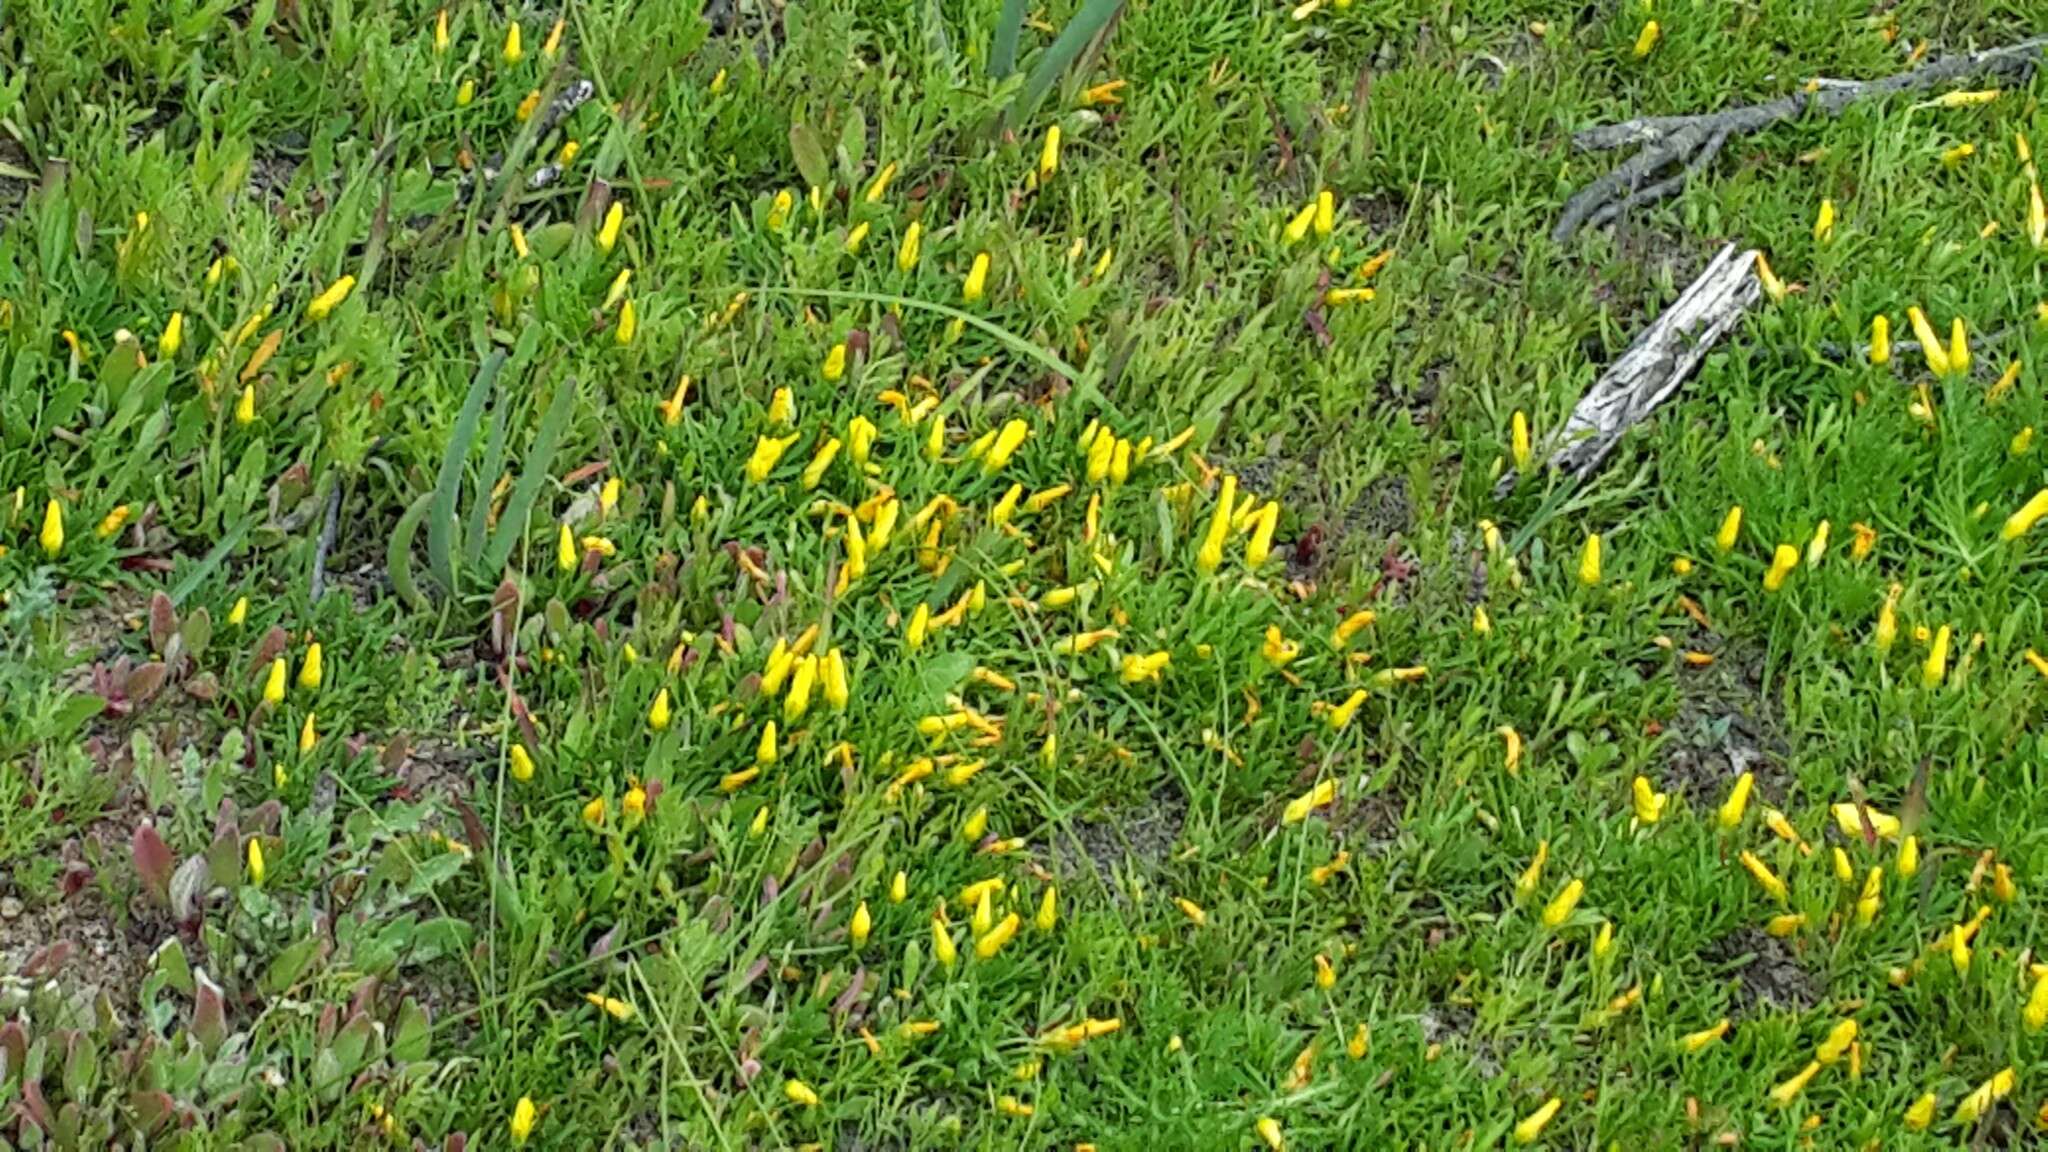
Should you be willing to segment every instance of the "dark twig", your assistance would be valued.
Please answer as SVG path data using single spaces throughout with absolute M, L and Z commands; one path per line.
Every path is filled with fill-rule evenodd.
M 319 536 L 313 563 L 310 584 L 310 602 L 317 604 L 325 589 L 327 560 L 337 535 L 339 513 L 343 495 L 341 478 L 337 476 L 331 488 L 326 506 L 323 526 Z
M 1648 117 L 1586 130 L 1574 135 L 1574 144 L 1583 150 L 1598 151 L 1634 147 L 1639 150 L 1621 165 L 1569 198 L 1551 235 L 1561 243 L 1586 224 L 1603 225 L 1630 208 L 1675 194 L 1733 136 L 1746 135 L 1804 115 L 1810 108 L 1832 118 L 1856 101 L 1924 90 L 1949 82 L 1978 77 L 2023 75 L 2036 65 L 2048 47 L 2048 37 L 2037 37 L 2004 47 L 1948 57 L 1914 70 L 1864 82 L 1836 82 L 1766 102 L 1708 114 Z M 1660 173 L 1676 168 L 1670 176 L 1652 181 Z

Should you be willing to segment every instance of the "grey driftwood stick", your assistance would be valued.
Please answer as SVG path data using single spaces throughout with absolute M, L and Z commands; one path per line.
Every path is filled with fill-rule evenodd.
M 1945 83 L 1968 79 L 2022 75 L 2040 62 L 2048 47 L 2048 37 L 2036 37 L 2004 47 L 1946 57 L 1916 69 L 1868 81 L 1835 82 L 1762 103 L 1706 114 L 1646 117 L 1586 130 L 1574 135 L 1574 144 L 1583 150 L 1598 151 L 1634 147 L 1638 150 L 1614 169 L 1570 197 L 1551 235 L 1556 242 L 1564 242 L 1585 225 L 1602 226 L 1626 211 L 1678 193 L 1693 174 L 1709 163 L 1729 138 L 1752 133 L 1805 114 L 1810 108 L 1832 118 L 1858 100 L 1926 90 Z
M 1645 419 L 1680 388 L 1714 344 L 1729 332 L 1762 293 L 1755 271 L 1756 250 L 1740 250 L 1730 243 L 1722 248 L 1697 279 L 1606 369 L 1576 405 L 1563 431 L 1548 439 L 1548 468 L 1579 481 L 1592 474 L 1613 450 L 1628 429 Z M 1511 469 L 1496 486 L 1496 497 L 1509 493 L 1520 479 Z

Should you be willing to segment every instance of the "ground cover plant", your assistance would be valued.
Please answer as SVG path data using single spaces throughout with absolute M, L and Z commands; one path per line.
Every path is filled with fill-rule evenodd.
M 2048 14 L 2005 0 L 1551 3 L 853 0 L 693 5 L 29 0 L 0 17 L 0 1138 L 8 1148 L 2025 1147 L 2048 1129 L 2047 804 L 2047 520 L 2048 218 L 2030 141 L 2048 144 L 2040 71 L 2019 66 L 1845 102 L 1729 136 L 1661 194 L 1563 230 L 1566 202 L 1625 160 L 1572 143 L 1587 128 L 1817 93 L 2048 35 Z M 1727 242 L 1756 250 L 1761 296 L 1673 400 L 1584 482 L 1541 466 L 1579 397 Z

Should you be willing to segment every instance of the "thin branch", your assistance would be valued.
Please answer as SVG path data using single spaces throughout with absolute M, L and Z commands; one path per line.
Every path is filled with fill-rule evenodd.
M 1995 76 L 2023 76 L 2038 64 L 2048 48 L 2048 35 L 1999 48 L 1948 57 L 1916 69 L 1868 81 L 1835 81 L 1762 103 L 1707 114 L 1647 117 L 1583 130 L 1572 138 L 1578 148 L 1592 152 L 1636 147 L 1638 151 L 1612 171 L 1572 196 L 1567 202 L 1551 235 L 1560 244 L 1586 224 L 1605 224 L 1634 205 L 1675 194 L 1732 136 L 1747 135 L 1804 115 L 1810 108 L 1832 118 L 1857 101 L 1925 90 L 1954 81 Z M 1653 182 L 1652 177 L 1675 167 L 1675 173 Z
M 310 580 L 310 602 L 317 604 L 325 589 L 327 560 L 333 546 L 338 528 L 338 518 L 343 495 L 341 478 L 337 476 L 330 490 L 326 506 L 323 526 L 318 539 Z

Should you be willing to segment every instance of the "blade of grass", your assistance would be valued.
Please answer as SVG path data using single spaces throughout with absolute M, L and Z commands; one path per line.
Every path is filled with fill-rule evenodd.
M 558 388 L 540 423 L 520 477 L 507 503 L 485 559 L 483 571 L 495 573 L 502 569 L 513 549 L 526 532 L 526 521 L 542 485 L 549 477 L 552 463 L 572 412 L 576 381 L 567 377 Z
M 503 350 L 496 350 L 486 357 L 473 380 L 445 449 L 437 477 L 428 527 L 429 566 L 446 594 L 453 595 L 457 590 L 454 554 L 459 527 L 457 507 L 464 463 L 476 433 L 482 407 L 506 358 Z
M 1000 81 L 1008 77 L 1015 69 L 1022 23 L 1026 15 L 1026 0 L 1005 0 L 995 28 L 991 50 L 989 70 L 991 79 Z
M 1011 106 L 1007 121 L 1011 128 L 1028 120 L 1058 79 L 1102 29 L 1106 27 L 1122 6 L 1123 0 L 1088 0 L 1040 57 L 1031 72 L 1024 87 Z
M 474 570 L 481 560 L 489 530 L 489 512 L 498 476 L 503 467 L 508 427 L 509 403 L 501 402 L 493 406 L 490 432 L 487 440 L 482 468 L 479 473 L 476 494 L 468 513 L 468 521 L 463 543 L 465 568 Z

